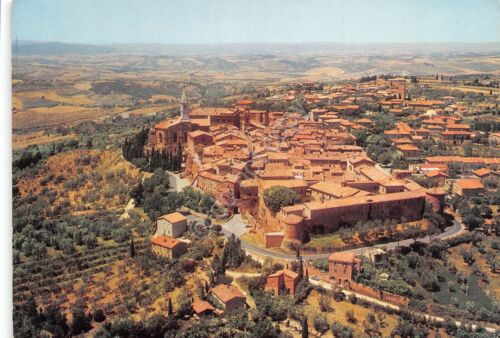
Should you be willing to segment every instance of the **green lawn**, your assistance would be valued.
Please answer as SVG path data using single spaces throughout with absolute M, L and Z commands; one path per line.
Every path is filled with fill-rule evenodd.
M 312 236 L 309 242 L 303 245 L 304 251 L 311 251 L 320 252 L 324 251 L 326 252 L 331 251 L 335 248 L 340 248 L 343 244 L 342 240 L 338 234 L 327 234 L 323 235 L 316 235 Z

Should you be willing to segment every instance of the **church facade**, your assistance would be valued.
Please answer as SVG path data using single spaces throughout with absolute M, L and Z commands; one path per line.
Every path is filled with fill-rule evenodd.
M 192 129 L 192 125 L 189 116 L 189 105 L 185 91 L 183 91 L 180 104 L 180 116 L 172 119 L 168 119 L 157 124 L 150 132 L 148 136 L 148 143 L 145 149 L 147 153 L 151 152 L 153 148 L 161 152 L 163 151 L 175 153 L 180 146 L 182 150 L 187 143 L 188 138 L 188 134 Z

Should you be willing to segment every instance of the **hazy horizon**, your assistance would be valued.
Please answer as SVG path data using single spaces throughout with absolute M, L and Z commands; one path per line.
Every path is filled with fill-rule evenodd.
M 499 26 L 500 18 L 500 7 L 496 0 L 461 1 L 447 0 L 438 1 L 426 0 L 413 1 L 381 0 L 364 1 L 314 0 L 310 2 L 278 0 L 274 1 L 254 0 L 231 1 L 189 0 L 182 1 L 178 0 L 165 1 L 153 0 L 136 1 L 128 0 L 109 0 L 104 2 L 96 0 L 79 1 L 75 0 L 15 0 L 13 8 L 13 39 L 24 40 L 99 45 L 118 44 L 236 44 L 345 43 L 496 43 L 500 42 Z

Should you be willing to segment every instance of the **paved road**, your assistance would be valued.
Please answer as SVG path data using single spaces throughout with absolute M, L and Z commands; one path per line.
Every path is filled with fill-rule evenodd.
M 222 225 L 224 234 L 229 237 L 232 233 L 233 234 L 239 238 L 249 230 L 249 229 L 248 225 L 244 223 L 240 214 L 234 214 L 228 221 Z
M 166 171 L 168 175 L 171 189 L 173 189 L 178 192 L 182 191 L 183 187 L 190 186 L 190 182 L 186 179 L 180 177 L 179 175 L 169 171 Z
M 295 258 L 295 254 L 282 253 L 262 247 L 241 239 L 243 248 L 248 252 L 277 259 L 294 260 Z M 413 239 L 408 239 L 398 242 L 393 242 L 357 248 L 343 251 L 359 254 L 363 253 L 366 248 L 371 247 L 376 247 L 388 249 L 393 249 L 398 246 L 408 246 L 413 243 Z M 448 227 L 441 233 L 432 237 L 432 239 L 444 239 L 456 236 L 463 232 L 465 228 L 460 222 L 454 220 L 452 225 Z M 227 237 L 234 233 L 237 237 L 241 237 L 238 231 L 234 231 L 232 229 L 244 227 L 246 225 L 241 225 L 238 227 L 234 224 L 237 221 L 234 221 L 222 224 L 223 232 Z M 301 254 L 304 259 L 312 260 L 329 257 L 330 253 L 323 253 L 321 254 Z M 418 242 L 429 243 L 429 238 L 427 235 L 426 237 L 417 239 Z
M 396 305 L 374 298 L 349 290 L 342 290 L 342 292 L 348 296 L 354 294 L 357 298 L 365 300 L 371 303 L 377 304 L 382 306 L 396 310 L 400 310 L 400 307 Z M 321 280 L 317 280 L 309 279 L 310 283 L 318 286 L 324 289 L 328 290 L 332 290 L 332 284 L 326 282 Z M 433 316 L 423 313 L 416 312 L 417 314 L 422 315 L 428 320 L 431 320 L 439 322 L 443 322 L 445 319 L 442 317 L 437 316 Z M 495 328 L 489 327 L 485 327 L 486 332 L 494 333 L 496 332 Z M 463 324 L 459 321 L 455 321 L 456 326 L 460 326 Z M 474 331 L 477 327 L 476 324 L 472 324 L 472 328 Z
M 241 239 L 243 248 L 249 253 L 277 259 L 294 260 L 295 258 L 295 254 L 282 253 L 256 245 L 241 238 L 241 236 L 248 231 L 248 227 L 243 221 L 241 215 L 237 214 L 222 225 L 222 231 L 227 238 L 233 234 Z M 432 237 L 432 239 L 444 239 L 456 236 L 462 233 L 465 229 L 462 223 L 461 223 L 453 219 L 453 224 L 447 228 L 441 233 Z M 343 251 L 361 254 L 367 247 L 376 247 L 388 249 L 393 249 L 399 246 L 408 246 L 414 242 L 413 239 L 409 239 L 396 242 L 385 243 L 371 246 L 367 246 Z M 182 190 L 182 188 L 189 185 L 189 182 L 185 179 L 180 178 L 178 174 L 168 172 L 170 178 L 171 186 L 178 191 Z M 304 254 L 302 255 L 304 259 L 312 260 L 322 258 L 327 258 L 331 253 L 323 253 L 319 254 Z M 417 241 L 425 243 L 429 243 L 431 239 L 427 236 L 422 238 L 418 238 Z
M 241 215 L 237 214 L 222 225 L 222 231 L 226 237 L 234 235 L 241 239 L 243 248 L 248 252 L 262 256 L 288 260 L 294 260 L 296 255 L 277 252 L 258 246 L 241 238 L 242 235 L 248 231 L 248 227 L 242 220 Z M 457 236 L 462 233 L 465 229 L 464 225 L 456 220 L 453 220 L 453 224 L 447 228 L 441 233 L 432 237 L 432 239 L 444 239 Z M 368 247 L 382 247 L 386 249 L 393 249 L 399 246 L 407 246 L 413 243 L 413 239 L 409 239 L 398 242 L 393 242 L 371 246 L 363 247 L 344 251 L 360 254 Z M 395 309 L 400 309 L 396 305 L 389 303 L 348 290 L 342 290 L 347 295 L 354 294 L 358 297 L 377 304 Z M 184 187 L 189 185 L 189 182 L 175 174 L 169 173 L 171 185 L 176 191 L 180 191 Z M 331 289 L 331 284 L 320 280 L 316 281 L 311 279 L 310 282 L 326 289 Z M 306 259 L 328 258 L 329 254 L 314 254 L 312 255 L 301 255 Z M 445 318 L 423 314 L 425 318 L 443 322 Z M 417 239 L 418 242 L 429 243 L 431 238 L 427 237 Z M 203 222 L 203 220 L 193 215 L 189 215 L 190 220 Z M 485 330 L 489 332 L 496 332 L 494 328 L 486 327 Z M 245 273 L 231 272 L 235 276 L 246 275 Z M 460 322 L 456 321 L 456 326 L 461 326 Z M 477 325 L 473 324 L 471 328 L 475 329 Z

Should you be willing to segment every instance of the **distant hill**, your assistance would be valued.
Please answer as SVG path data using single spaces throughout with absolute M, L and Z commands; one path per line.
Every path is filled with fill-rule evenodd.
M 245 44 L 119 44 L 100 45 L 75 44 L 55 42 L 19 42 L 16 49 L 13 45 L 13 52 L 22 55 L 76 54 L 135 53 L 157 55 L 170 55 L 174 56 L 191 55 L 243 55 L 248 54 L 252 55 L 259 54 L 264 57 L 269 58 L 275 54 L 314 55 L 375 55 L 424 55 L 437 54 L 444 55 L 448 54 L 457 55 L 500 53 L 500 45 L 490 43 L 482 43 L 414 44 L 388 44 L 384 43 L 374 44 L 322 43 L 278 44 L 259 43 Z
M 71 44 L 55 42 L 35 42 L 23 43 L 19 42 L 17 46 L 13 45 L 13 51 L 12 49 L 13 56 L 16 52 L 20 55 L 47 55 L 82 54 L 92 54 L 111 53 L 116 52 L 116 49 L 110 46 L 89 45 L 83 44 Z

